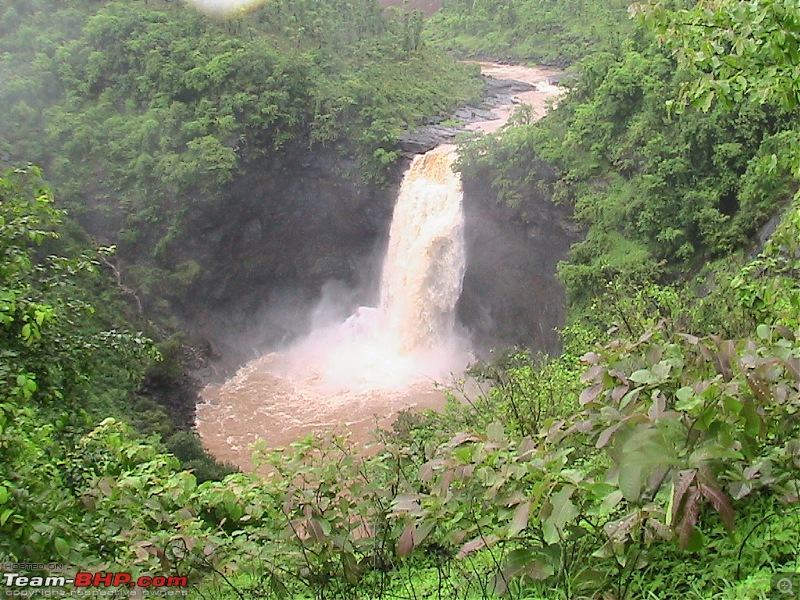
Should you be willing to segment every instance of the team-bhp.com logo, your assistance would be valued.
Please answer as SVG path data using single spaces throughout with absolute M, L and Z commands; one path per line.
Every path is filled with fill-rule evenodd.
M 99 573 L 79 572 L 73 577 L 67 577 L 63 575 L 52 575 L 42 576 L 30 575 L 14 572 L 6 572 L 2 574 L 6 596 L 30 596 L 32 591 L 38 591 L 37 595 L 48 596 L 66 595 L 64 589 L 68 586 L 75 586 L 73 592 L 85 591 L 87 595 L 92 595 L 91 591 L 106 588 L 138 588 L 161 595 L 168 590 L 182 591 L 188 585 L 186 576 L 153 576 L 143 575 L 135 578 L 128 572 L 103 572 Z M 47 594 L 47 591 L 63 593 Z

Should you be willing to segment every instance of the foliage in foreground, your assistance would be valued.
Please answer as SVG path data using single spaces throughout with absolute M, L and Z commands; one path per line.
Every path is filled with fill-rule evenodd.
M 414 555 L 440 556 L 450 570 L 478 561 L 482 588 L 455 587 L 455 597 L 476 597 L 483 593 L 591 595 L 612 588 L 617 598 L 635 597 L 646 591 L 668 598 L 719 591 L 764 569 L 797 569 L 797 512 L 800 447 L 798 427 L 800 350 L 789 330 L 763 326 L 754 339 L 735 342 L 657 329 L 641 339 L 612 341 L 587 354 L 580 413 L 548 419 L 530 436 L 509 435 L 498 421 L 483 430 L 458 432 L 443 443 L 407 444 L 403 437 L 385 439 L 371 458 L 358 455 L 342 439 L 310 439 L 268 459 L 274 470 L 265 477 L 241 474 L 199 485 L 190 473 L 175 471 L 176 461 L 130 439 L 121 425 L 109 420 L 81 439 L 67 464 L 80 472 L 70 493 L 60 488 L 60 503 L 51 503 L 58 527 L 48 557 L 99 569 L 114 565 L 137 571 L 187 575 L 197 582 L 212 572 L 249 597 L 281 597 L 297 593 L 319 598 L 339 594 L 357 598 L 393 586 L 392 574 Z M 680 584 L 655 577 L 661 587 L 646 578 L 671 561 L 697 562 L 710 548 L 721 549 L 740 573 Z M 46 546 L 33 534 L 29 546 L 5 545 L 13 557 L 42 556 Z M 756 524 L 766 506 L 783 525 L 780 531 L 772 520 Z M 46 456 L 27 456 L 36 467 L 53 469 Z M 763 528 L 754 541 L 739 522 Z M 244 573 L 252 573 L 251 588 L 243 590 Z M 5 500 L 14 509 L 18 488 Z M 772 538 L 768 547 L 762 541 L 766 530 Z
M 437 416 L 419 418 L 416 426 L 384 435 L 371 454 L 356 454 L 342 438 L 309 439 L 280 454 L 255 453 L 268 469 L 265 476 L 233 474 L 221 482 L 204 482 L 114 419 L 66 437 L 63 422 L 51 419 L 45 407 L 82 373 L 71 360 L 87 341 L 68 326 L 71 308 L 40 292 L 51 274 L 67 286 L 76 273 L 57 274 L 53 261 L 33 249 L 48 236 L 48 195 L 4 177 L 2 195 L 4 236 L 3 339 L 0 486 L 0 551 L 3 559 L 67 563 L 85 568 L 185 575 L 201 585 L 196 592 L 238 597 L 414 597 L 418 596 L 483 597 L 502 592 L 515 597 L 765 597 L 770 571 L 798 571 L 800 435 L 800 293 L 797 277 L 800 212 L 794 205 L 760 257 L 741 268 L 714 291 L 729 302 L 719 306 L 691 297 L 685 305 L 670 289 L 612 280 L 607 296 L 619 304 L 617 327 L 592 348 L 541 364 L 516 357 L 498 372 L 484 371 L 496 384 L 483 400 L 451 409 L 453 429 Z M 733 306 L 737 321 L 734 335 L 720 336 L 709 325 L 727 319 L 719 307 Z M 441 580 L 405 578 L 418 564 Z M 35 361 L 37 350 L 50 343 L 49 362 Z
M 179 435 L 163 407 L 140 398 L 135 407 L 131 402 L 148 368 L 160 357 L 150 340 L 140 332 L 130 332 L 124 299 L 99 270 L 108 247 L 99 252 L 75 251 L 76 241 L 58 239 L 63 213 L 53 208 L 53 199 L 37 168 L 11 171 L 0 177 L 0 400 L 0 522 L 3 556 L 35 561 L 41 556 L 62 557 L 75 534 L 74 491 L 81 481 L 91 476 L 98 455 L 75 453 L 78 440 L 109 414 L 133 422 L 147 434 L 171 434 L 170 442 L 186 461 L 193 460 L 199 475 L 214 477 L 231 472 L 218 468 L 189 433 Z M 148 438 L 154 454 L 161 445 L 157 435 Z M 130 441 L 141 437 L 130 433 Z
M 41 418 L 22 395 L 5 404 L 4 449 L 0 546 L 4 558 L 37 562 L 60 561 L 87 568 L 187 576 L 201 593 L 242 597 L 414 597 L 410 589 L 457 598 L 486 597 L 501 593 L 520 598 L 593 596 L 674 598 L 765 594 L 770 571 L 798 569 L 800 440 L 800 290 L 794 277 L 800 218 L 792 211 L 759 261 L 766 265 L 749 290 L 737 292 L 743 304 L 756 287 L 767 294 L 778 288 L 786 303 L 759 305 L 754 315 L 763 320 L 748 337 L 725 339 L 670 321 L 642 316 L 643 335 L 611 334 L 588 352 L 541 363 L 514 357 L 503 371 L 483 375 L 497 380 L 493 391 L 469 404 L 452 404 L 450 421 L 434 415 L 420 417 L 415 425 L 384 434 L 370 453 L 358 453 L 342 438 L 311 438 L 272 455 L 254 448 L 264 474 L 234 474 L 221 481 L 200 483 L 173 458 L 134 436 L 127 426 L 110 419 L 75 439 L 67 453 L 49 451 L 62 446 L 53 427 L 36 427 Z M 680 581 L 663 576 L 677 562 L 685 576 Z M 408 577 L 416 567 L 427 576 Z M 711 553 L 723 564 L 709 564 Z

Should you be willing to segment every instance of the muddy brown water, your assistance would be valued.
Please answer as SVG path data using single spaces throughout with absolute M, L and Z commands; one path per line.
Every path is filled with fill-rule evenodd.
M 333 431 L 350 435 L 353 442 L 362 446 L 372 440 L 375 427 L 389 428 L 398 412 L 409 409 L 442 409 L 446 400 L 445 385 L 460 377 L 470 358 L 468 343 L 452 331 L 452 324 L 441 325 L 449 330 L 432 332 L 430 342 L 412 350 L 397 342 L 398 333 L 381 320 L 381 314 L 393 307 L 362 308 L 343 324 L 334 324 L 283 351 L 267 354 L 246 364 L 230 379 L 221 384 L 206 386 L 201 394 L 203 401 L 197 408 L 197 430 L 211 454 L 246 471 L 253 470 L 250 445 L 262 438 L 269 449 L 282 448 L 312 433 Z M 443 314 L 454 309 L 452 284 L 460 286 L 464 268 L 454 256 L 453 240 L 463 236 L 458 221 L 452 221 L 452 209 L 442 209 L 448 218 L 437 215 L 402 234 L 426 242 L 417 246 L 418 256 L 394 259 L 398 264 L 390 268 L 408 268 L 411 277 L 429 282 L 430 295 L 420 300 L 418 291 L 413 301 L 421 303 L 419 310 L 403 308 L 408 323 L 401 330 L 428 325 L 430 305 Z M 560 72 L 548 69 L 479 62 L 483 73 L 492 77 L 522 81 L 535 85 L 535 89 L 513 97 L 508 105 L 493 110 L 497 118 L 470 125 L 476 131 L 491 132 L 500 129 L 520 103 L 531 105 L 535 118 L 540 118 L 563 90 L 547 82 Z M 441 195 L 443 203 L 452 201 L 461 191 L 458 179 L 443 181 L 440 159 L 419 158 L 430 163 L 430 167 L 415 162 L 418 174 L 406 179 L 416 179 L 416 196 L 425 196 L 425 190 Z M 439 148 L 431 152 L 439 155 L 453 150 Z M 433 225 L 443 229 L 433 233 Z M 384 264 L 384 280 L 389 267 Z M 477 392 L 472 383 L 467 387 Z

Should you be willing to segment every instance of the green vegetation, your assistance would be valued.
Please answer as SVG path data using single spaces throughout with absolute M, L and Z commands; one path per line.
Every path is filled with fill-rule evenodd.
M 619 598 L 766 597 L 771 572 L 798 570 L 800 419 L 800 292 L 797 280 L 800 206 L 793 206 L 764 252 L 718 292 L 730 297 L 753 334 L 731 339 L 702 334 L 707 306 L 683 302 L 674 289 L 648 286 L 637 295 L 618 298 L 623 323 L 601 337 L 582 326 L 569 330 L 565 354 L 553 360 L 516 355 L 475 374 L 495 384 L 486 396 L 450 404 L 445 414 L 406 415 L 369 455 L 359 455 L 341 438 L 310 438 L 271 455 L 255 447 L 255 459 L 272 467 L 267 475 L 237 474 L 205 483 L 118 421 L 106 419 L 87 432 L 67 434 L 72 418 L 49 421 L 47 403 L 69 388 L 45 380 L 23 362 L 58 333 L 63 348 L 72 352 L 83 343 L 80 332 L 70 333 L 49 309 L 59 301 L 29 300 L 33 245 L 49 235 L 46 220 L 53 218 L 46 193 L 27 184 L 33 173 L 9 174 L 3 181 L 2 208 L 10 242 L 4 247 L 16 300 L 4 308 L 4 343 L 21 358 L 5 368 L 0 544 L 4 558 L 37 562 L 62 561 L 76 566 L 188 577 L 198 597 L 422 597 L 483 598 L 499 592 L 516 598 L 591 597 L 610 592 Z M 53 365 L 69 364 L 70 352 L 54 353 Z M 54 315 L 26 330 L 37 311 Z
M 63 557 L 64 546 L 80 529 L 71 512 L 76 498 L 72 495 L 78 480 L 91 478 L 94 456 L 84 455 L 85 460 L 75 461 L 77 440 L 104 418 L 112 416 L 135 423 L 142 433 L 176 437 L 178 425 L 172 423 L 165 409 L 146 397 L 131 403 L 150 365 L 162 358 L 144 334 L 126 329 L 134 321 L 120 293 L 100 271 L 102 253 L 78 252 L 67 234 L 59 240 L 58 228 L 64 215 L 53 207 L 53 199 L 36 168 L 6 172 L 0 179 L 0 250 L 2 273 L 0 288 L 0 448 L 2 456 L 0 471 L 0 528 L 0 551 L 5 558 L 36 561 L 39 556 Z M 199 477 L 220 477 L 232 471 L 216 464 L 201 448 L 196 437 L 184 434 L 183 445 L 175 453 L 198 469 Z M 158 436 L 149 439 L 155 453 L 161 446 Z
M 64 398 L 70 398 L 69 410 L 100 408 L 98 395 L 89 384 L 101 373 L 116 368 L 119 381 L 115 391 L 124 396 L 142 375 L 149 343 L 144 337 L 115 329 L 111 311 L 103 309 L 99 312 L 87 301 L 92 294 L 101 290 L 108 294 L 108 285 L 97 274 L 98 260 L 86 253 L 72 259 L 49 253 L 56 249 L 56 229 L 62 215 L 52 207 L 52 195 L 44 186 L 37 168 L 8 172 L 0 181 L 2 277 L 3 281 L 0 319 L 3 329 L 3 361 L 0 373 L 3 397 L 24 400 L 36 397 L 41 405 L 54 411 L 63 409 Z M 108 296 L 106 302 L 119 303 L 118 299 Z M 114 400 L 107 400 L 106 408 L 115 404 Z
M 684 63 L 679 64 L 660 48 L 647 30 L 641 29 L 616 52 L 596 52 L 579 63 L 580 77 L 557 109 L 535 125 L 518 125 L 464 147 L 461 167 L 466 177 L 489 177 L 500 201 L 526 206 L 536 195 L 536 164 L 542 160 L 558 167 L 561 174 L 552 191 L 556 200 L 572 205 L 576 219 L 586 230 L 585 240 L 573 248 L 570 260 L 560 270 L 574 312 L 589 309 L 608 284 L 638 286 L 645 283 L 674 281 L 712 261 L 743 250 L 761 226 L 787 202 L 797 185 L 794 176 L 797 114 L 794 108 L 750 101 L 712 103 L 713 95 L 686 92 L 687 84 L 703 76 Z M 698 107 L 682 107 L 685 100 L 696 99 Z
M 459 65 L 441 53 L 423 46 L 419 37 L 421 21 L 398 11 L 385 15 L 375 2 L 276 0 L 222 21 L 203 16 L 182 2 L 151 0 L 64 3 L 56 0 L 38 0 L 22 6 L 12 0 L 0 2 L 3 30 L 0 39 L 0 103 L 12 109 L 0 113 L 0 153 L 16 167 L 32 162 L 42 167 L 59 191 L 59 202 L 101 239 L 118 242 L 120 254 L 137 266 L 125 274 L 134 279 L 145 301 L 186 290 L 203 267 L 195 263 L 173 264 L 173 249 L 182 242 L 185 215 L 223 201 L 230 183 L 247 169 L 279 154 L 296 155 L 330 145 L 359 158 L 365 178 L 381 180 L 398 155 L 398 135 L 427 116 L 443 113 L 458 102 L 481 92 L 476 68 Z
M 128 404 L 144 375 L 165 380 L 179 375 L 179 341 L 161 342 L 162 362 L 128 310 L 123 293 L 98 271 L 112 249 L 89 253 L 81 235 L 57 235 L 63 218 L 36 168 L 8 171 L 0 184 L 0 559 L 39 563 L 64 562 L 72 568 L 187 576 L 195 597 L 234 598 L 583 598 L 768 598 L 773 572 L 800 572 L 800 198 L 796 193 L 797 30 L 793 3 L 723 1 L 684 10 L 642 9 L 643 19 L 622 42 L 585 57 L 571 94 L 539 125 L 517 124 L 462 149 L 464 174 L 490 176 L 499 201 L 514 203 L 531 220 L 537 166 L 544 160 L 560 169 L 554 195 L 572 205 L 587 234 L 560 271 L 569 291 L 571 320 L 559 358 L 513 353 L 472 373 L 489 384 L 485 395 L 452 400 L 444 413 L 405 414 L 369 453 L 356 453 L 345 438 L 312 437 L 276 454 L 253 448 L 264 475 L 225 472 L 208 465 L 190 434 L 159 429 L 163 410 L 136 430 L 126 423 L 143 417 Z M 154 250 L 181 221 L 164 220 L 213 197 L 247 160 L 301 143 L 333 143 L 344 137 L 382 162 L 390 160 L 388 113 L 405 122 L 437 107 L 435 89 L 406 88 L 403 67 L 446 69 L 444 58 L 423 54 L 414 18 L 385 21 L 361 3 L 275 3 L 231 21 L 215 22 L 153 0 L 148 3 L 83 3 L 53 11 L 54 30 L 42 23 L 48 2 L 3 7 L 3 48 L 24 47 L 40 70 L 8 72 L 18 55 L 2 55 L 14 117 L 3 116 L 6 150 L 43 160 L 75 204 L 90 172 L 103 177 L 103 193 L 122 199 L 130 227 L 151 221 Z M 782 208 L 782 221 L 767 243 L 746 255 L 757 227 Z M 50 105 L 28 104 L 20 91 L 34 88 Z M 336 61 L 356 70 L 359 81 L 340 78 Z M 367 126 L 355 134 L 340 123 L 345 116 Z M 48 141 L 30 136 L 38 125 Z M 160 51 L 170 60 L 149 60 Z
M 555 2 L 544 0 L 444 0 L 441 10 L 430 19 L 426 36 L 431 43 L 452 51 L 461 56 L 495 58 L 549 65 L 566 66 L 593 52 L 616 48 L 624 40 L 629 29 L 625 19 L 629 1 L 594 2 L 590 0 L 566 0 Z

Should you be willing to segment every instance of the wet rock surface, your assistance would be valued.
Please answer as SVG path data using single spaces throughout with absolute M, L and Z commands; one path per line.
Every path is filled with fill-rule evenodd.
M 513 208 L 498 202 L 496 193 L 487 182 L 489 178 L 478 176 L 464 180 L 464 202 L 467 262 L 463 291 L 457 307 L 459 319 L 470 331 L 475 350 L 481 355 L 492 349 L 516 346 L 529 348 L 536 352 L 555 354 L 560 351 L 561 343 L 557 329 L 563 326 L 565 315 L 565 290 L 555 275 L 558 262 L 566 259 L 571 245 L 579 240 L 579 232 L 572 221 L 569 208 L 553 203 L 551 188 L 556 176 L 551 166 L 543 162 L 535 166 L 540 185 L 529 190 L 529 195 Z
M 513 104 L 513 98 L 518 94 L 534 90 L 535 86 L 531 84 L 519 81 L 498 79 L 484 76 L 484 98 L 479 105 L 461 107 L 448 117 L 435 121 L 415 130 L 406 132 L 400 136 L 399 141 L 401 149 L 408 158 L 416 154 L 425 153 L 442 144 L 454 142 L 458 135 L 469 131 L 468 126 L 478 122 L 495 120 L 500 118 L 492 112 L 492 108 Z

